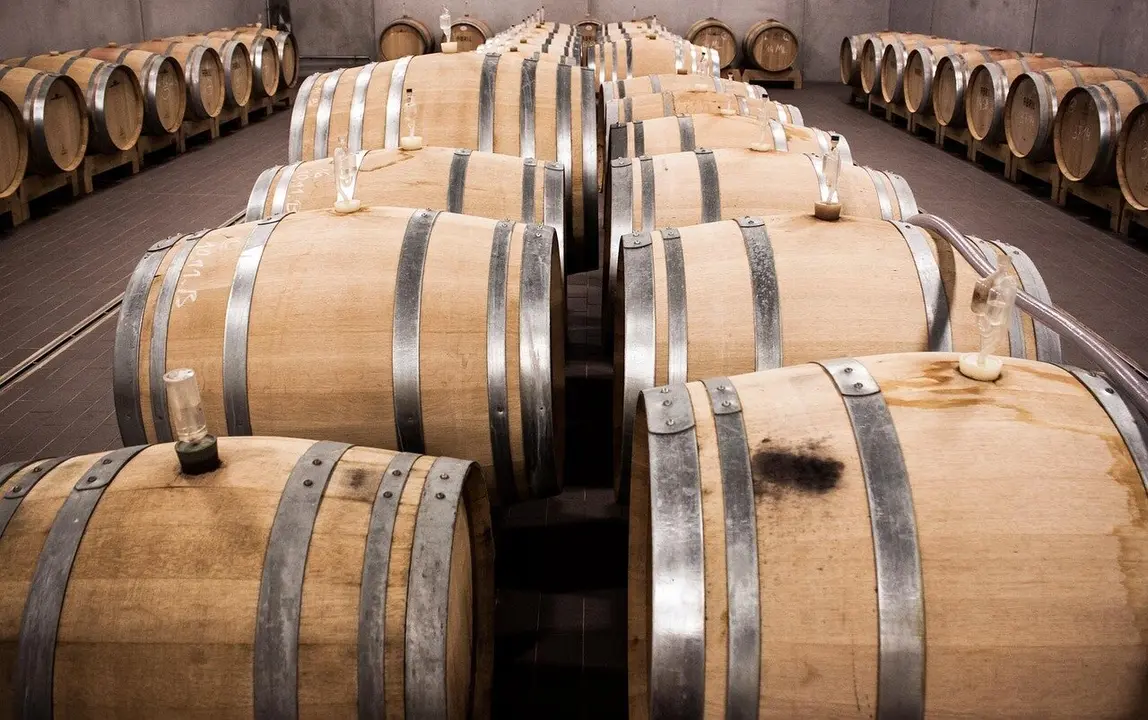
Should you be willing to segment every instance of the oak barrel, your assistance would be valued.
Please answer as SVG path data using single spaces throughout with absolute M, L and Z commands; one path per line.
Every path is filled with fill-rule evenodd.
M 128 286 L 117 331 L 114 378 L 118 423 L 125 444 L 168 440 L 164 396 L 154 391 L 167 369 L 189 367 L 200 375 L 206 420 L 215 434 L 311 436 L 418 452 L 449 451 L 478 461 L 503 502 L 557 494 L 562 487 L 564 448 L 564 294 L 555 233 L 549 228 L 440 212 L 379 206 L 344 216 L 322 209 L 161 241 L 141 260 Z
M 767 89 L 749 83 L 701 74 L 656 74 L 603 83 L 601 89 L 603 102 L 620 99 L 633 95 L 658 94 L 667 91 L 691 90 L 700 88 L 711 89 L 720 93 L 728 93 L 749 98 L 769 99 Z
M 759 118 L 700 114 L 658 118 L 610 126 L 609 160 L 625 157 L 635 158 L 647 155 L 659 155 L 694 150 L 699 147 L 712 148 L 748 148 L 760 145 L 781 152 L 798 152 L 828 153 L 832 147 L 832 135 L 820 129 L 784 124 L 776 120 L 769 120 L 763 125 Z M 838 146 L 846 163 L 852 162 L 848 144 L 843 137 L 839 137 Z
M 344 137 L 351 151 L 397 147 L 401 136 L 410 134 L 404 109 L 404 90 L 413 91 L 417 105 L 416 132 L 427 145 L 475 149 L 562 163 L 566 173 L 566 202 L 573 220 L 564 237 L 580 242 L 580 249 L 566 258 L 568 272 L 593 267 L 597 257 L 598 199 L 597 117 L 594 84 L 590 70 L 563 64 L 537 63 L 507 55 L 433 54 L 310 76 L 301 86 L 293 111 L 289 143 L 289 162 L 327 157 Z
M 686 32 L 685 38 L 694 45 L 718 49 L 720 60 L 722 70 L 735 66 L 741 58 L 741 49 L 734 31 L 729 25 L 714 17 L 710 17 L 694 23 Z
M 969 87 L 965 103 L 965 120 L 970 133 L 975 139 L 985 142 L 1005 142 L 1004 114 L 1010 88 L 1015 79 L 1025 73 L 1047 69 L 1080 65 L 1072 61 L 1041 57 L 1021 57 L 983 64 L 973 69 L 969 78 Z
M 132 70 L 141 86 L 144 100 L 144 134 L 161 135 L 177 132 L 185 117 L 187 100 L 186 93 L 186 82 L 182 68 L 176 58 L 147 51 L 121 47 L 113 44 L 72 53 L 126 66 Z
M 318 715 L 422 717 L 489 718 L 494 614 L 493 557 L 489 502 L 480 469 L 468 461 L 308 440 L 261 438 L 219 438 L 220 468 L 200 475 L 181 475 L 173 445 L 137 446 L 105 453 L 0 466 L 5 505 L 0 546 L 7 559 L 1 611 L 6 714 L 16 717 L 304 716 Z
M 876 33 L 867 35 L 862 44 L 858 62 L 861 86 L 864 93 L 873 94 L 879 92 L 882 86 L 881 67 L 885 50 L 890 43 L 900 40 L 904 41 L 922 39 L 927 37 L 938 42 L 950 42 L 946 39 L 910 33 Z
M 252 93 L 253 97 L 273 97 L 277 92 L 281 83 L 281 72 L 278 50 L 272 37 L 265 35 L 258 35 L 248 32 L 236 31 L 228 35 L 208 34 L 214 37 L 222 37 L 242 43 L 247 49 L 251 60 L 253 80 Z
M 970 311 L 970 297 L 979 276 L 951 246 L 918 227 L 896 222 L 847 217 L 827 223 L 807 214 L 744 218 L 624 236 L 621 253 L 619 289 L 614 310 L 614 472 L 620 502 L 627 499 L 634 411 L 639 393 L 649 387 L 776 368 L 850 354 L 922 351 L 976 351 L 981 346 L 976 316 Z M 1007 327 L 1009 338 L 1000 353 L 1059 363 L 1060 339 L 1017 311 Z M 1006 267 L 1024 290 L 1048 303 L 1048 291 L 1031 259 L 1012 246 L 981 241 L 978 246 L 994 264 Z
M 699 89 L 676 90 L 630 96 L 604 102 L 604 115 L 607 126 L 620 122 L 632 122 L 662 117 L 703 114 L 759 117 L 764 113 L 768 119 L 775 119 L 787 124 L 804 125 L 800 110 L 795 106 L 756 97 L 748 97 L 732 92 L 719 92 L 705 88 Z
M 912 112 L 918 112 L 920 108 L 928 106 L 919 101 L 926 89 L 925 82 L 931 83 L 931 71 L 936 54 L 946 55 L 981 47 L 976 44 L 955 42 L 937 42 L 925 39 L 895 40 L 887 46 L 882 58 L 881 71 L 881 86 L 882 98 L 888 103 L 904 101 L 908 107 L 908 96 L 907 89 L 911 86 L 917 100 L 914 104 Z M 921 58 L 921 50 L 929 54 L 930 76 L 925 75 L 924 62 Z M 911 66 L 911 55 L 914 51 L 918 62 Z
M 936 62 L 931 103 L 935 117 L 940 125 L 948 127 L 962 127 L 966 124 L 965 113 L 965 98 L 972 71 L 983 64 L 1021 57 L 1027 54 L 1020 51 L 993 48 L 975 50 L 942 57 Z
M 642 76 L 680 73 L 718 76 L 721 70 L 706 59 L 706 48 L 678 38 L 650 37 L 644 34 L 600 43 L 590 48 L 589 66 L 593 69 L 599 83 L 613 82 Z M 681 65 L 676 57 L 678 47 L 682 53 Z
M 50 54 L 5 60 L 5 64 L 65 75 L 75 80 L 83 91 L 89 113 L 89 148 L 105 153 L 114 153 L 134 148 L 143 128 L 143 92 L 133 72 L 123 65 L 54 52 Z
M 1124 78 L 1070 89 L 1062 101 L 1055 122 L 1053 139 L 1057 163 L 1065 177 L 1075 182 L 1109 183 L 1116 178 L 1116 148 L 1125 121 L 1133 110 L 1148 101 L 1148 78 Z
M 379 57 L 381 61 L 394 60 L 402 57 L 421 55 L 431 52 L 434 48 L 434 36 L 429 28 L 419 20 L 405 15 L 386 25 L 380 34 L 379 43 Z
M 29 141 L 27 129 L 20 108 L 6 95 L 0 92 L 0 200 L 13 195 L 20 186 L 28 166 L 29 154 Z
M 587 45 L 602 38 L 604 31 L 604 25 L 602 22 L 592 18 L 587 18 L 575 24 L 583 44 Z
M 279 62 L 280 80 L 280 88 L 287 88 L 294 87 L 298 79 L 299 56 L 295 36 L 291 32 L 273 27 L 267 28 L 260 26 L 247 26 L 231 29 L 226 29 L 209 32 L 209 35 L 223 36 L 235 39 L 242 39 L 246 42 L 259 37 L 270 38 L 275 45 Z
M 83 92 L 70 76 L 37 71 L 29 68 L 0 65 L 0 92 L 20 108 L 28 139 L 28 171 L 46 175 L 75 170 L 83 162 L 89 139 L 87 108 Z
M 790 69 L 797 62 L 800 46 L 796 33 L 784 23 L 774 19 L 768 19 L 754 23 L 746 33 L 743 42 L 745 59 L 754 67 L 770 72 L 780 72 Z
M 1103 379 L 1049 364 L 1005 357 L 1003 376 L 990 384 L 960 375 L 955 353 L 914 353 L 836 360 L 645 391 L 637 415 L 629 528 L 629 717 L 697 717 L 731 707 L 741 716 L 798 718 L 855 717 L 1021 718 L 1047 720 L 1144 717 L 1148 656 L 1143 618 L 1148 617 L 1148 505 L 1144 443 L 1129 407 Z
M 544 224 L 557 232 L 561 259 L 570 251 L 563 243 L 566 215 L 563 168 L 555 163 L 540 163 L 536 160 L 472 150 L 426 147 L 413 152 L 394 149 L 361 151 L 353 157 L 358 169 L 355 184 L 355 198 L 367 205 L 419 206 L 494 219 L 510 219 L 518 222 Z M 335 197 L 334 160 L 327 158 L 268 168 L 256 181 L 247 205 L 246 221 L 255 221 L 284 213 L 332 207 Z
M 217 117 L 221 112 L 225 103 L 227 90 L 225 76 L 225 68 L 219 54 L 214 48 L 201 44 L 161 40 L 138 43 L 133 47 L 174 57 L 183 67 L 187 92 L 187 120 L 203 120 Z
M 882 32 L 880 33 L 868 33 L 846 36 L 842 40 L 839 53 L 839 67 L 842 84 L 861 87 L 861 56 L 865 43 L 872 37 L 886 43 L 893 39 L 900 38 L 927 37 L 910 33 Z
M 666 227 L 680 227 L 730 218 L 792 212 L 812 213 L 815 204 L 828 192 L 820 156 L 795 153 L 757 152 L 746 149 L 717 149 L 699 148 L 694 151 L 634 159 L 624 158 L 611 161 L 610 182 L 604 204 L 609 243 L 603 243 L 603 319 L 609 328 L 616 289 L 619 247 L 623 235 Z M 837 189 L 843 214 L 886 220 L 904 220 L 919 213 L 909 184 L 900 176 L 842 162 Z
M 1123 124 L 1118 143 L 1116 167 L 1118 180 L 1124 197 L 1131 206 L 1140 211 L 1148 211 L 1148 105 L 1141 105 L 1132 111 Z
M 1070 89 L 1115 79 L 1139 79 L 1135 73 L 1119 69 L 1091 67 L 1067 67 L 1042 71 L 1024 73 L 1013 81 L 1006 102 L 1004 120 L 1007 141 L 1014 156 L 1036 160 L 1051 159 L 1054 155 L 1053 131 L 1060 103 Z
M 494 34 L 489 25 L 484 21 L 466 14 L 462 17 L 454 20 L 451 24 L 451 40 L 457 43 L 457 52 L 469 52 L 474 50 L 491 38 Z
M 207 35 L 196 34 L 172 37 L 167 39 L 176 42 L 187 42 L 212 47 L 219 53 L 224 71 L 225 93 L 225 103 L 227 107 L 234 108 L 246 107 L 253 95 L 254 73 L 250 52 L 245 44 L 238 40 L 215 37 Z

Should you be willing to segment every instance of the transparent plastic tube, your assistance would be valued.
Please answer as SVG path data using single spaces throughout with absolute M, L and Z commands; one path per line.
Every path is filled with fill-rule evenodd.
M 167 393 L 168 411 L 175 435 L 180 442 L 196 443 L 208 436 L 207 426 L 196 375 L 192 369 L 183 368 L 166 372 L 163 377 Z

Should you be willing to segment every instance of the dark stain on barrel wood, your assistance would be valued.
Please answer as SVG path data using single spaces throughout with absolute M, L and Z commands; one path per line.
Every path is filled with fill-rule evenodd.
M 775 447 L 771 438 L 763 438 L 752 458 L 753 483 L 755 495 L 764 495 L 777 498 L 790 491 L 814 494 L 824 494 L 837 486 L 844 469 L 842 462 L 825 454 L 820 443 L 811 441 L 794 448 Z

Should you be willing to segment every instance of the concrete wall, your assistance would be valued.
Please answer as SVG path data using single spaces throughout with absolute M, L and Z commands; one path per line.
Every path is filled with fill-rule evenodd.
M 130 43 L 159 36 L 211 29 L 255 21 L 264 8 L 264 0 L 210 0 L 204 3 L 185 0 L 0 0 L 0 57 L 22 56 L 56 50 L 63 51 L 96 46 L 109 42 Z
M 1033 51 L 1088 63 L 1117 66 L 1144 72 L 1148 71 L 1148 47 L 1143 40 L 1143 29 L 1148 23 L 1148 4 L 1142 0 L 892 0 L 889 25 L 892 29 L 929 33 L 950 38 Z

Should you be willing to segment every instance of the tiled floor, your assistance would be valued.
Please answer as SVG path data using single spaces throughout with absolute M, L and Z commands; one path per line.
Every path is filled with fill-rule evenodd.
M 598 275 L 590 272 L 569 281 L 568 464 L 568 490 L 558 498 L 515 506 L 499 518 L 497 577 L 496 717 L 624 717 L 626 696 L 625 641 L 626 522 L 623 510 L 612 503 L 610 485 L 610 387 L 597 344 L 600 308 Z M 271 119 L 83 199 L 0 237 L 0 373 L 122 291 L 128 274 L 145 248 L 165 235 L 217 224 L 240 209 L 259 170 L 284 158 L 288 114 L 280 112 Z M 898 172 L 909 180 L 922 207 L 953 220 L 962 230 L 1015 243 L 1031 255 L 1044 275 L 1054 300 L 1098 330 L 1139 361 L 1148 365 L 1148 319 L 1137 310 L 1148 305 L 1148 254 L 1126 240 L 1077 219 L 1036 196 L 844 103 L 845 88 L 813 85 L 802 91 L 774 91 L 775 98 L 801 106 L 807 124 L 836 130 L 847 136 L 858 162 Z M 0 394 L 0 463 L 17 458 L 89 452 L 118 446 L 110 382 L 114 317 L 77 340 L 58 358 Z

